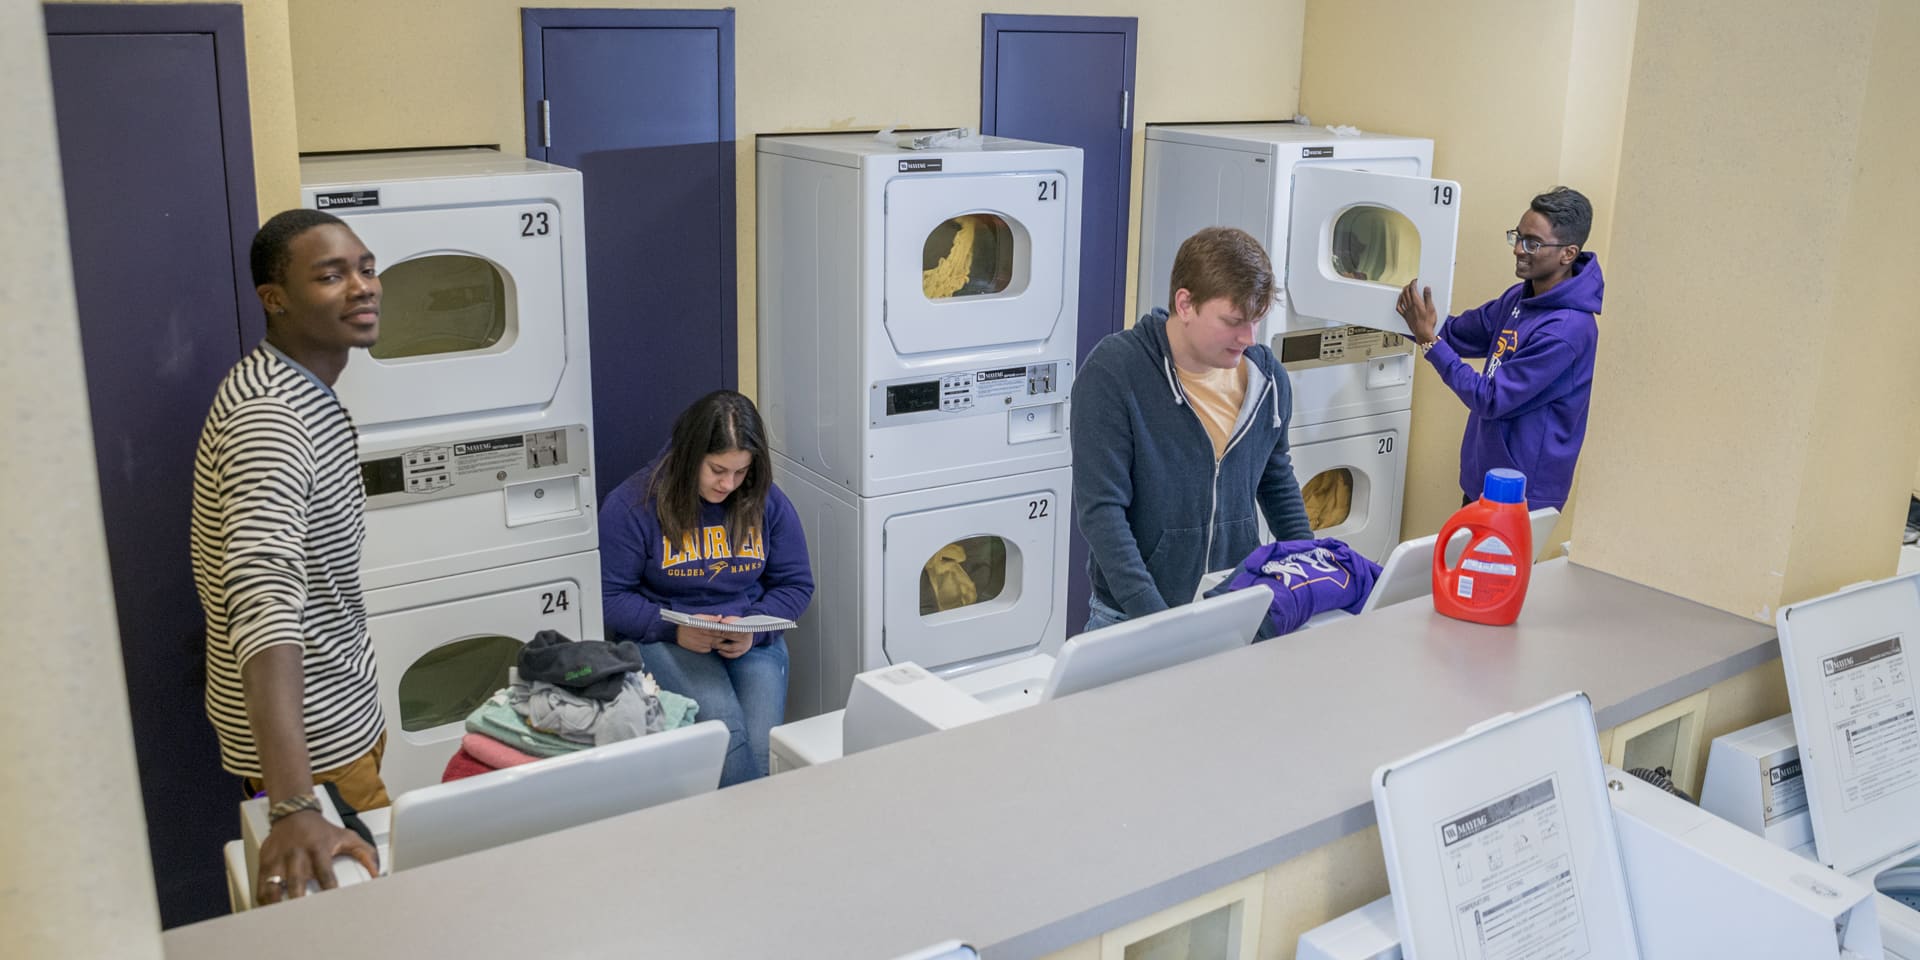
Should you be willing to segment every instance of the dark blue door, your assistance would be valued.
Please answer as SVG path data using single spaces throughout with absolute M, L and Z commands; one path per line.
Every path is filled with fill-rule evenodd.
M 1131 111 L 1137 31 L 1135 18 L 1093 18 L 986 14 L 983 19 L 982 127 L 983 133 L 1080 147 L 1084 152 L 1081 264 L 1077 361 L 1083 361 L 1101 338 L 1123 328 L 1132 141 Z M 1076 528 L 1072 536 L 1068 588 L 1068 635 L 1077 634 L 1086 621 L 1090 591 L 1086 544 Z
M 531 10 L 523 11 L 530 156 L 582 170 L 584 181 L 597 486 L 603 497 L 665 444 L 674 415 L 698 396 L 737 380 L 731 11 L 621 11 Z
M 261 317 L 244 261 L 256 217 L 239 6 L 50 6 L 45 13 L 77 302 L 105 529 L 152 860 L 163 922 L 170 927 L 226 911 L 221 844 L 235 835 L 239 781 L 220 770 L 212 730 L 204 713 L 204 636 L 187 549 L 194 449 L 214 388 L 240 355 L 245 323 L 257 338 Z

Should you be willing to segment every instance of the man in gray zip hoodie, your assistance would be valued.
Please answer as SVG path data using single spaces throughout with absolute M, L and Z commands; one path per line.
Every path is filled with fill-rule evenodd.
M 1191 601 L 1203 573 L 1236 565 L 1260 544 L 1255 502 L 1278 540 L 1305 540 L 1312 536 L 1288 451 L 1291 390 L 1284 370 L 1267 347 L 1253 342 L 1258 320 L 1272 304 L 1275 282 L 1269 257 L 1253 237 L 1237 229 L 1213 226 L 1184 241 L 1172 265 L 1172 311 L 1156 308 L 1129 329 L 1104 337 L 1085 362 L 1073 387 L 1072 430 L 1075 521 L 1089 543 L 1092 593 L 1088 631 Z

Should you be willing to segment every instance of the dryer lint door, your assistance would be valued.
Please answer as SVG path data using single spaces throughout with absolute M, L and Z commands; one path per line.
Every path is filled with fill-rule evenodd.
M 951 175 L 906 173 L 889 180 L 886 187 L 885 270 L 885 330 L 896 354 L 910 355 L 1044 341 L 1061 321 L 1065 304 L 1070 182 L 1061 171 Z
M 562 211 L 551 202 L 533 201 L 509 204 L 377 211 L 349 215 L 347 223 L 375 255 L 383 288 L 379 343 L 351 359 L 335 386 L 360 427 L 545 404 L 553 398 L 565 367 L 565 304 L 562 286 Z
M 1302 165 L 1295 172 L 1285 282 L 1293 311 L 1301 317 L 1333 324 L 1358 325 L 1402 333 L 1411 332 L 1394 308 L 1400 289 L 1413 279 L 1430 288 L 1439 318 L 1449 314 L 1457 239 L 1460 187 L 1453 181 Z
M 1065 492 L 1043 488 L 1022 493 L 893 516 L 884 523 L 882 603 L 884 653 L 890 663 L 914 662 L 930 670 L 1035 649 L 1042 643 L 1055 613 L 1059 525 L 1069 522 Z
M 468 715 L 508 682 L 508 669 L 517 663 L 520 649 L 541 630 L 552 629 L 571 639 L 583 639 L 583 602 L 597 602 L 572 579 L 565 578 L 495 593 L 425 604 L 370 616 L 369 627 L 374 643 L 381 704 L 386 720 L 388 741 L 380 772 L 391 796 L 440 782 L 447 762 L 459 747 Z M 457 589 L 458 577 L 448 580 Z

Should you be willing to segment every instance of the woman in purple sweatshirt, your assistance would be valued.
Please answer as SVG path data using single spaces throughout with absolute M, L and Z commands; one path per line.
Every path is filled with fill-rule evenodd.
M 647 667 L 664 688 L 692 698 L 699 704 L 699 719 L 723 720 L 732 735 L 720 783 L 722 787 L 767 774 L 770 728 L 783 718 L 788 678 L 788 650 L 781 631 L 747 634 L 677 625 L 661 616 L 666 609 L 726 622 L 757 614 L 796 620 L 809 604 L 814 588 L 803 529 L 793 505 L 773 482 L 763 423 L 752 402 L 737 392 L 721 390 L 702 397 L 676 419 L 667 451 L 614 490 L 601 504 L 600 533 L 604 618 L 609 640 L 639 641 Z

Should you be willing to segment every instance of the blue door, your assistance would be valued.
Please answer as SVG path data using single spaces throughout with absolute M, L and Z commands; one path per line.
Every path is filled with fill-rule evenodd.
M 601 497 L 646 463 L 666 442 L 674 415 L 700 395 L 737 384 L 732 11 L 524 10 L 523 17 L 529 156 L 578 169 L 583 172 L 597 484 Z
M 983 18 L 982 128 L 983 133 L 1079 147 L 1084 151 L 1081 264 L 1077 361 L 1083 362 L 1102 337 L 1123 329 L 1132 141 L 1132 111 L 1137 19 L 986 14 Z M 1086 621 L 1090 591 L 1087 544 L 1075 528 L 1070 552 L 1067 617 L 1069 635 L 1079 632 Z
M 227 910 L 220 846 L 234 835 L 240 781 L 219 769 L 216 741 L 204 711 L 204 633 L 187 551 L 193 456 L 201 425 L 218 383 L 265 326 L 248 272 L 246 251 L 257 224 L 240 7 L 201 5 L 54 5 L 44 9 L 79 320 L 104 523 L 136 753 L 161 916 L 167 927 L 207 918 Z M 109 598 L 73 597 L 75 603 L 101 603 Z

